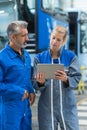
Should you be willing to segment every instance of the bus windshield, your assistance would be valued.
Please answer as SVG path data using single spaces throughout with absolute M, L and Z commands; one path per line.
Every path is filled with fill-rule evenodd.
M 80 33 L 80 39 L 81 37 L 80 46 L 80 52 L 83 53 L 87 53 L 87 23 L 86 22 L 81 24 Z

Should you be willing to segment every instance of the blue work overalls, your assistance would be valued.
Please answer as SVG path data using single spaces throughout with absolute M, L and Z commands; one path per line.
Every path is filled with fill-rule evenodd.
M 29 94 L 30 93 L 33 93 L 34 91 L 32 86 L 30 77 L 31 75 L 31 61 L 28 52 L 25 51 L 25 49 L 22 57 L 16 52 L 7 44 L 5 48 L 4 49 L 0 51 L 0 95 L 2 98 L 2 103 L 1 122 L 2 126 L 1 130 L 32 130 L 31 114 L 31 110 L 28 98 L 23 101 L 22 100 L 22 96 L 24 95 L 24 91 L 27 90 Z
M 68 71 L 67 73 L 68 77 L 68 84 L 66 84 L 63 82 L 59 80 L 51 79 L 46 79 L 46 81 L 44 85 L 43 86 L 39 86 L 39 85 L 35 80 L 33 83 L 35 89 L 41 91 L 41 93 L 38 104 L 38 114 L 39 126 L 39 130 L 58 130 L 58 123 L 60 124 L 61 130 L 79 130 L 78 120 L 77 111 L 76 102 L 74 94 L 72 90 L 73 88 L 77 88 L 77 86 L 81 78 L 80 68 L 79 65 L 77 56 L 72 52 L 63 48 L 60 52 L 60 56 L 57 58 L 60 60 L 60 64 L 64 64 L 65 69 L 69 70 Z M 41 53 L 37 54 L 34 60 L 34 76 L 37 72 L 37 64 L 39 63 L 44 64 L 52 64 L 52 58 L 49 50 Z

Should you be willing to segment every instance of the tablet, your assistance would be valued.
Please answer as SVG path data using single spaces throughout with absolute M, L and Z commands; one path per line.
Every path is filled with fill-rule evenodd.
M 64 70 L 64 65 L 62 64 L 37 64 L 37 72 L 44 72 L 46 76 L 46 79 L 54 79 L 54 74 L 56 70 Z

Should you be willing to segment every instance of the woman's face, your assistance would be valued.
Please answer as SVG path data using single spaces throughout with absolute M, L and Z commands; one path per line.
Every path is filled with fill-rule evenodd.
M 64 41 L 64 34 L 56 32 L 57 31 L 53 31 L 51 35 L 50 42 L 50 49 L 53 51 L 58 52 L 60 49 L 62 45 L 63 47 Z

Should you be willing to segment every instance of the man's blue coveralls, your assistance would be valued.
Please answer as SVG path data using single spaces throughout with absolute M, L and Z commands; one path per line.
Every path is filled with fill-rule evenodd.
M 31 125 L 31 111 L 29 101 L 30 100 L 26 99 L 23 102 L 22 99 L 23 94 L 24 96 L 24 91 L 27 90 L 29 94 L 30 93 L 34 93 L 34 90 L 32 86 L 30 78 L 31 78 L 31 60 L 27 51 L 23 50 L 23 54 L 22 57 L 16 52 L 11 48 L 10 47 L 8 43 L 5 48 L 0 52 L 0 96 L 2 96 L 2 130 L 32 130 Z

